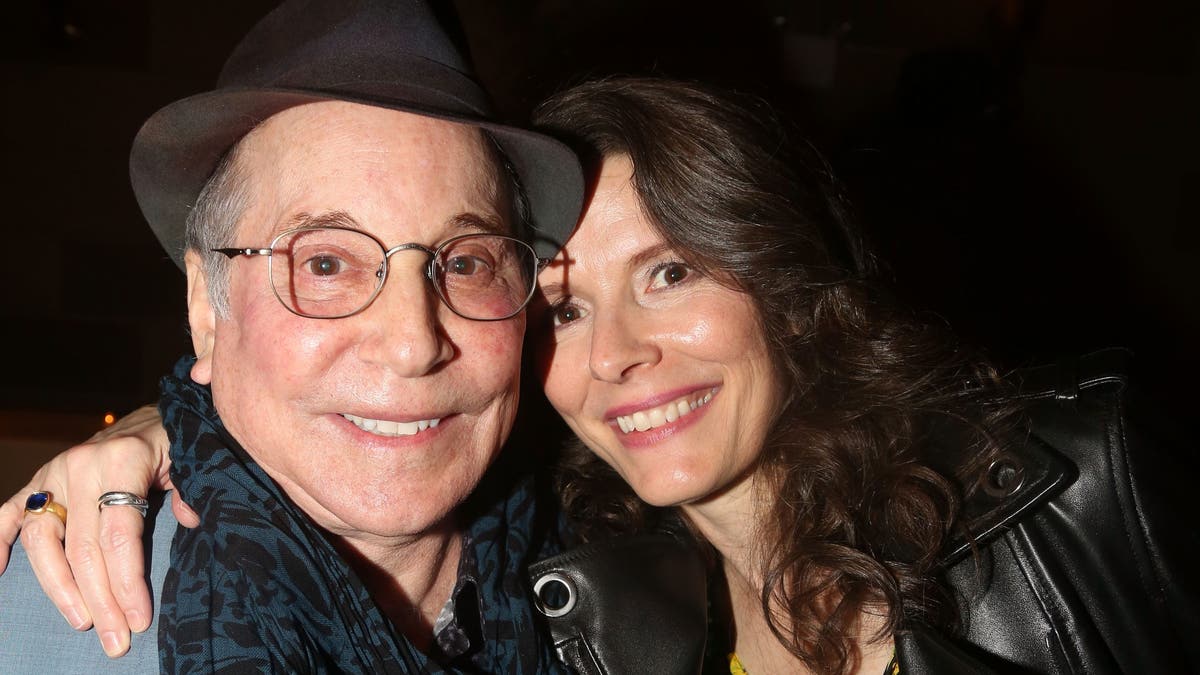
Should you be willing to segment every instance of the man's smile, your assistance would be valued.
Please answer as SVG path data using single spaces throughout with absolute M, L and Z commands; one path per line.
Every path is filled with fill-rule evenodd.
M 441 421 L 441 418 L 436 418 L 407 422 L 402 422 L 365 418 L 343 412 L 341 416 L 353 423 L 360 429 L 380 436 L 412 436 L 431 428 L 436 428 Z

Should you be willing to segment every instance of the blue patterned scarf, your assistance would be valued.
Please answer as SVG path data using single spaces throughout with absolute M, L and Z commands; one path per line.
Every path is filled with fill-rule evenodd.
M 395 630 L 361 582 L 322 532 L 253 461 L 223 427 L 212 403 L 210 390 L 189 379 L 192 358 L 184 358 L 163 381 L 159 408 L 171 441 L 172 479 L 183 499 L 198 510 L 202 524 L 196 529 L 179 528 L 172 544 L 171 567 L 163 587 L 159 639 L 162 672 L 278 673 L 335 672 L 360 673 L 566 673 L 533 615 L 525 569 L 532 560 L 558 552 L 555 538 L 541 533 L 534 492 L 527 483 L 501 490 L 481 490 L 468 503 L 472 518 L 467 528 L 454 605 L 469 616 L 455 616 L 460 653 L 435 662 Z

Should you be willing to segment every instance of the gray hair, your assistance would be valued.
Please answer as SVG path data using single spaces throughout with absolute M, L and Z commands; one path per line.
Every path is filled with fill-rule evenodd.
M 248 176 L 240 160 L 241 140 L 228 151 L 198 196 L 195 204 L 188 215 L 185 228 L 185 250 L 194 250 L 201 258 L 210 301 L 219 317 L 228 318 L 228 306 L 230 261 L 225 255 L 211 251 L 215 248 L 230 246 L 235 236 L 237 224 L 248 207 L 250 196 Z
M 219 318 L 229 318 L 230 258 L 211 249 L 233 246 L 237 225 L 248 207 L 250 200 L 249 176 L 241 160 L 244 137 L 228 151 L 198 196 L 195 204 L 188 215 L 185 226 L 185 250 L 194 250 L 201 258 L 210 301 Z M 488 143 L 489 157 L 493 160 L 498 178 L 508 194 L 511 210 L 513 236 L 528 239 L 531 209 L 519 175 L 508 156 L 493 136 L 485 130 L 481 130 Z

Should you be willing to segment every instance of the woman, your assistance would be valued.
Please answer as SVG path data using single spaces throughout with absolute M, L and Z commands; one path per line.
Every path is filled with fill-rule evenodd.
M 1110 504 L 1108 474 L 1095 477 L 1086 457 L 1070 456 L 1088 480 L 1072 481 L 1070 460 L 1028 438 L 1014 391 L 990 366 L 896 306 L 874 284 L 874 263 L 844 213 L 824 163 L 793 148 L 781 124 L 760 104 L 734 100 L 695 86 L 658 80 L 614 79 L 585 84 L 550 99 L 537 113 L 536 122 L 575 142 L 598 178 L 577 233 L 539 279 L 546 303 L 543 331 L 531 336 L 547 398 L 581 441 L 567 451 L 558 473 L 562 502 L 585 540 L 598 541 L 648 528 L 676 515 L 711 548 L 714 616 L 710 648 L 723 672 L 780 673 L 987 672 L 987 666 L 1051 671 L 1159 670 L 1197 657 L 1180 646 L 1170 625 L 1196 627 L 1196 611 L 1163 590 L 1196 548 L 1195 536 L 1164 546 L 1157 514 L 1170 506 L 1132 497 L 1140 506 L 1133 531 L 1148 544 L 1128 556 L 1154 559 L 1132 572 L 1103 533 L 1084 532 L 1064 514 L 1087 507 L 1101 518 Z M 1097 617 L 1129 604 L 1158 613 Z M 1150 472 L 1123 484 L 1147 487 L 1163 477 Z M 1080 542 L 1105 555 L 1073 554 Z M 142 467 L 159 462 L 137 448 Z M 940 632 L 956 633 L 967 642 L 942 640 Z
M 931 574 L 945 539 L 955 529 L 958 502 L 997 449 L 992 434 L 1006 431 L 1011 412 L 995 374 L 934 331 L 895 311 L 869 285 L 869 261 L 841 211 L 822 163 L 789 155 L 782 127 L 761 110 L 738 106 L 698 88 L 664 82 L 607 82 L 584 85 L 550 100 L 539 111 L 537 122 L 591 150 L 599 178 L 594 197 L 563 255 L 571 264 L 552 266 L 538 278 L 554 324 L 541 353 L 546 396 L 591 453 L 575 450 L 560 483 L 568 512 L 587 530 L 645 520 L 652 507 L 678 506 L 692 528 L 715 548 L 727 587 L 733 647 L 749 672 L 882 672 L 892 653 L 890 637 L 905 617 L 943 622 L 952 608 Z M 924 443 L 939 425 L 958 436 L 954 455 L 940 456 Z

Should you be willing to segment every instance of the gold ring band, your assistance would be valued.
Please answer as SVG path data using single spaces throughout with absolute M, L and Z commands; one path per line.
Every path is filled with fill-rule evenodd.
M 25 509 L 26 514 L 39 514 L 48 512 L 53 514 L 59 518 L 65 526 L 67 517 L 67 508 L 63 505 L 53 501 L 49 492 L 39 491 L 31 494 L 27 499 Z

